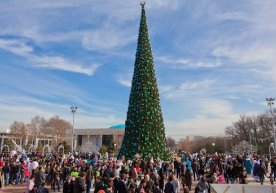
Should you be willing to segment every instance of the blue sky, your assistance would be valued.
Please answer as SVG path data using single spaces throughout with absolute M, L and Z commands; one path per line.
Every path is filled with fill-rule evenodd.
M 125 122 L 135 57 L 141 7 L 138 1 L 61 0 L 57 1 L 28 0 L 22 1 L 11 0 L 0 2 L 0 128 L 5 131 L 14 120 L 28 122 L 35 114 L 48 118 L 57 115 L 71 122 L 72 118 L 69 107 L 73 105 L 78 107 L 75 122 L 76 128 L 104 128 Z M 152 0 L 146 2 L 146 12 L 158 83 L 161 99 L 161 103 L 167 135 L 175 137 L 190 135 L 219 135 L 224 133 L 224 129 L 238 119 L 241 114 L 253 115 L 265 112 L 267 108 L 265 98 L 275 96 L 276 70 L 276 27 L 275 23 L 276 13 L 276 5 L 274 0 L 241 0 L 236 2 L 224 0 L 220 1 L 204 0 Z

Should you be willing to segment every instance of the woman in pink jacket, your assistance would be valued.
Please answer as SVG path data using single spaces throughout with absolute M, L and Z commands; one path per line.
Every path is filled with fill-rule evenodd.
M 216 182 L 219 184 L 224 184 L 225 182 L 224 177 L 221 171 L 217 171 Z

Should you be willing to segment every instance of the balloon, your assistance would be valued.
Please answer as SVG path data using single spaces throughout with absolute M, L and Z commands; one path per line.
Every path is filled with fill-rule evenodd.
M 10 153 L 11 158 L 12 157 L 18 153 L 14 150 L 13 149 Z
M 39 165 L 37 161 L 33 161 L 30 165 L 29 169 L 31 170 L 35 170 Z

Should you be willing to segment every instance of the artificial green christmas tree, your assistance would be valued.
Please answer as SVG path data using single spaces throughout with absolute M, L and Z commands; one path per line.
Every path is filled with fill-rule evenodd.
M 153 58 L 149 38 L 144 5 L 146 3 L 141 3 L 142 7 L 140 25 L 137 49 L 134 71 L 127 115 L 127 119 L 125 123 L 125 133 L 122 145 L 118 156 L 120 159 L 123 155 L 127 159 L 133 159 L 137 153 L 145 159 L 152 157 L 159 158 L 162 160 L 171 160 L 171 155 L 169 149 L 167 146 L 165 134 L 165 129 L 160 104 L 160 99 L 155 74 Z

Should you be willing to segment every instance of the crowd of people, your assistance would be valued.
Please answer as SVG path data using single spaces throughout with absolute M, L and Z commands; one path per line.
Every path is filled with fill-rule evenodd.
M 218 154 L 211 155 L 194 153 L 187 153 L 180 156 L 176 156 L 173 161 L 162 161 L 158 159 L 153 159 L 145 160 L 138 156 L 134 160 L 116 159 L 108 156 L 108 153 L 104 157 L 99 154 L 65 155 L 57 154 L 37 155 L 33 154 L 29 155 L 19 153 L 14 155 L 2 154 L 0 161 L 1 175 L 0 182 L 1 188 L 14 184 L 25 183 L 26 187 L 25 193 L 48 193 L 49 189 L 60 192 L 67 193 L 90 193 L 93 187 L 94 193 L 178 193 L 182 192 L 187 193 L 192 191 L 193 180 L 196 185 L 194 193 L 210 192 L 210 184 L 214 183 L 223 184 L 227 183 L 232 184 L 237 183 L 244 184 L 248 183 L 247 175 L 252 175 L 255 180 L 263 184 L 265 176 L 270 179 L 271 185 L 275 181 L 276 167 L 276 158 L 270 160 L 266 157 L 259 157 L 255 155 L 251 157 L 247 156 Z

